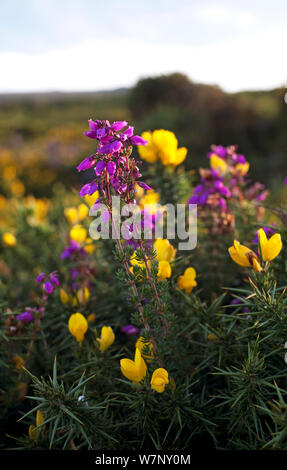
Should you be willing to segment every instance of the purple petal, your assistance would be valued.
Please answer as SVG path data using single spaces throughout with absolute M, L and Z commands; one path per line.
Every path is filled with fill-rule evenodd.
M 147 184 L 143 182 L 138 182 L 137 180 L 137 184 L 141 187 L 146 190 L 151 190 L 151 189 Z
M 115 162 L 111 161 L 107 163 L 107 170 L 110 176 L 113 176 L 116 170 L 116 166 Z
M 147 141 L 140 136 L 136 135 L 131 138 L 131 143 L 134 145 L 147 145 L 148 143 L 148 141 Z
M 106 128 L 100 128 L 102 129 L 98 129 L 96 133 L 97 135 L 97 139 L 101 140 L 102 139 L 106 136 L 107 130 Z
M 132 335 L 137 334 L 139 330 L 133 325 L 125 325 L 127 326 L 123 326 L 121 329 L 122 332 L 128 335 Z
M 97 131 L 92 130 L 94 131 L 89 130 L 91 131 L 86 131 L 82 134 L 88 137 L 93 139 L 97 139 Z
M 53 289 L 53 285 L 49 282 L 47 282 L 44 284 L 44 288 L 47 294 L 48 292 L 48 294 L 52 293 Z
M 57 287 L 61 284 L 59 282 L 58 275 L 56 273 L 52 273 L 50 276 L 50 279 L 55 286 Z
M 86 183 L 81 189 L 79 193 L 80 196 L 88 195 L 92 195 L 93 194 L 98 190 L 98 186 L 97 183 Z
M 45 277 L 45 273 L 41 273 L 37 276 L 36 281 L 38 283 L 44 282 L 43 281 Z
M 135 127 L 131 126 L 129 127 L 124 131 L 123 135 L 124 135 L 128 138 L 132 137 L 134 132 L 134 128 Z
M 101 174 L 105 167 L 106 166 L 104 160 L 103 162 L 102 160 L 98 162 L 95 168 L 95 171 L 98 176 Z
M 118 131 L 122 130 L 128 123 L 127 121 L 115 121 L 111 126 L 112 130 L 117 132 Z
M 91 131 L 96 131 L 98 128 L 98 124 L 99 126 L 100 121 L 94 121 L 91 119 L 89 119 L 89 126 Z
M 112 154 L 119 151 L 122 146 L 122 144 L 120 141 L 116 140 L 106 145 L 104 145 L 97 150 L 97 152 L 99 155 L 106 154 Z
M 34 321 L 34 317 L 32 313 L 30 312 L 24 312 L 18 315 L 17 315 L 16 319 L 25 323 L 30 323 Z
M 96 160 L 96 156 L 97 155 L 93 154 L 92 155 L 86 158 L 77 166 L 77 170 L 80 171 L 82 171 L 90 168 L 95 164 Z

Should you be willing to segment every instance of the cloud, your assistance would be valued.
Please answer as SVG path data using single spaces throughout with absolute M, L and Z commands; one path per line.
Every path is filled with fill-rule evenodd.
M 211 39 L 197 42 L 191 38 L 183 42 L 178 42 L 171 36 L 170 42 L 162 41 L 147 41 L 144 35 L 136 36 L 132 27 L 128 32 L 134 37 L 125 36 L 121 37 L 89 37 L 82 39 L 81 43 L 61 46 L 55 45 L 47 52 L 30 54 L 15 52 L 0 52 L 1 74 L 0 92 L 65 91 L 72 91 L 110 89 L 126 86 L 132 86 L 139 78 L 177 71 L 185 73 L 194 81 L 217 84 L 229 91 L 236 91 L 246 89 L 265 89 L 282 85 L 287 79 L 283 48 L 286 42 L 286 29 L 284 24 L 271 24 L 267 27 L 260 21 L 254 20 L 253 16 L 246 17 L 243 8 L 237 20 L 238 29 L 242 25 L 243 30 L 234 35 L 220 34 L 227 29 L 219 25 L 231 25 L 236 11 L 226 7 L 214 7 L 206 5 L 197 10 L 202 22 L 213 23 Z M 164 12 L 165 24 L 170 24 L 170 12 Z M 248 22 L 254 22 L 255 27 L 245 27 Z M 176 13 L 183 17 L 181 10 Z M 74 17 L 73 24 L 77 23 Z
M 239 8 L 232 8 L 224 6 L 205 5 L 198 8 L 197 11 L 198 18 L 205 23 L 222 26 L 226 25 L 237 28 L 249 28 L 252 26 L 256 25 L 256 17 L 251 11 L 243 10 Z

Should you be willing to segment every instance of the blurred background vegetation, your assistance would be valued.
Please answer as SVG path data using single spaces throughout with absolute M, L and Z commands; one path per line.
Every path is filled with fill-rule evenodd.
M 226 93 L 217 86 L 195 83 L 183 74 L 175 73 L 140 80 L 133 89 L 123 89 L 107 92 L 81 93 L 55 93 L 0 95 L 0 169 L 10 164 L 16 165 L 18 174 L 25 186 L 25 191 L 43 197 L 48 195 L 54 183 L 70 186 L 79 183 L 79 178 L 74 165 L 94 149 L 93 141 L 84 138 L 82 133 L 88 126 L 87 120 L 91 118 L 116 120 L 125 119 L 134 125 L 137 133 L 158 128 L 164 128 L 174 131 L 181 146 L 186 146 L 189 151 L 185 164 L 186 169 L 197 168 L 206 166 L 205 156 L 209 149 L 209 144 L 239 144 L 239 153 L 243 153 L 251 164 L 251 177 L 268 185 L 269 189 L 276 190 L 277 182 L 281 183 L 287 173 L 287 163 L 286 159 L 287 141 L 286 126 L 287 122 L 286 105 L 284 99 L 285 89 L 277 89 L 266 91 L 249 91 L 237 93 Z

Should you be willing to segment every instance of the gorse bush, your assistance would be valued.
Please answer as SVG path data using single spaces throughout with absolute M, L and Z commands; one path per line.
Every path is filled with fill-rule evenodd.
M 77 164 L 83 183 L 78 193 L 55 184 L 48 199 L 24 196 L 25 185 L 17 176 L 8 160 L 4 165 L 4 191 L 0 198 L 1 228 L 0 290 L 1 302 L 0 370 L 1 444 L 4 449 L 187 450 L 199 445 L 220 449 L 285 449 L 287 437 L 286 409 L 287 405 L 285 347 L 287 339 L 286 254 L 287 231 L 285 207 L 271 207 L 265 202 L 270 192 L 260 183 L 251 181 L 249 161 L 233 146 L 212 145 L 208 154 L 209 168 L 184 171 L 182 161 L 193 158 L 172 132 L 165 129 L 146 131 L 139 137 L 125 121 L 89 120 L 89 130 L 83 133 L 95 143 L 94 153 Z M 183 249 L 177 229 L 173 238 L 167 239 L 167 204 L 184 204 L 185 212 L 197 205 L 197 246 L 193 249 Z M 118 225 L 118 215 L 125 214 L 125 233 Z M 130 219 L 130 212 L 134 207 L 139 218 Z M 142 161 L 137 161 L 134 150 L 135 145 Z M 157 226 L 162 227 L 163 236 L 157 236 Z M 175 219 L 176 229 L 180 223 L 179 216 Z

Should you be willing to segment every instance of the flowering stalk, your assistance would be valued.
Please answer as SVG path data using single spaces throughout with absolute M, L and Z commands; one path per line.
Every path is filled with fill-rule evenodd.
M 139 180 L 141 176 L 136 162 L 131 156 L 133 145 L 145 145 L 148 143 L 141 137 L 133 135 L 133 127 L 128 127 L 125 131 L 121 132 L 127 125 L 127 121 L 120 121 L 110 124 L 109 121 L 95 121 L 89 120 L 90 130 L 84 134 L 89 137 L 97 140 L 98 144 L 96 153 L 87 158 L 77 167 L 79 171 L 94 167 L 95 177 L 90 183 L 84 185 L 80 192 L 81 196 L 87 195 L 92 195 L 95 191 L 99 191 L 99 198 L 96 202 L 95 206 L 103 202 L 106 206 L 109 212 L 105 216 L 111 221 L 113 233 L 115 234 L 117 248 L 122 260 L 128 281 L 134 296 L 138 300 L 137 305 L 141 320 L 146 330 L 149 334 L 155 355 L 157 354 L 157 348 L 154 334 L 145 315 L 136 284 L 130 273 L 129 260 L 124 251 L 117 232 L 112 210 L 112 194 L 119 195 L 122 202 L 126 204 L 135 204 L 136 184 L 148 190 L 150 189 L 147 185 Z M 148 258 L 145 253 L 144 259 L 147 275 L 147 279 L 151 286 L 155 296 L 158 312 L 163 320 L 165 331 L 167 333 L 167 325 L 154 280 L 149 267 Z M 139 240 L 139 245 L 144 254 L 145 249 L 141 240 Z
M 144 255 L 144 260 L 145 266 L 147 273 L 147 278 L 151 285 L 154 293 L 157 305 L 158 311 L 158 313 L 161 317 L 163 322 L 165 335 L 166 336 L 168 331 L 168 327 L 164 312 L 165 306 L 163 305 L 162 307 L 159 296 L 154 279 L 151 272 L 149 267 L 148 258 Z M 140 249 L 144 252 L 144 249 L 143 245 L 142 240 L 139 240 Z
M 32 337 L 26 353 L 23 365 L 27 363 L 30 357 L 37 335 L 41 320 L 45 312 L 45 304 L 50 294 L 53 292 L 54 288 L 59 286 L 59 282 L 58 277 L 56 272 L 46 275 L 42 273 L 36 278 L 36 282 L 41 285 L 43 290 L 42 295 L 40 302 L 39 307 L 34 309 L 26 308 L 26 311 L 21 314 L 17 316 L 18 321 L 32 322 L 35 320 Z M 43 336 L 43 342 L 46 349 L 49 354 L 49 351 L 48 345 L 44 333 Z M 23 367 L 19 373 L 19 381 L 22 377 L 23 373 Z

